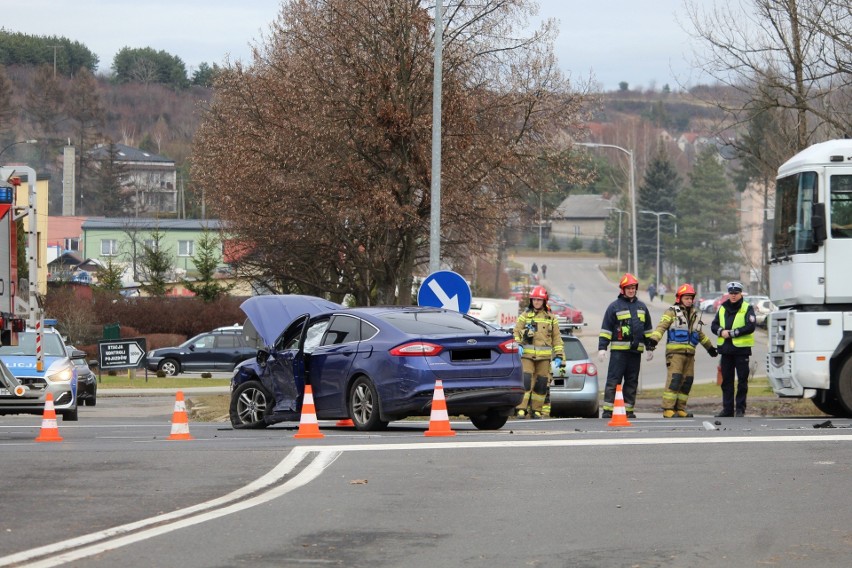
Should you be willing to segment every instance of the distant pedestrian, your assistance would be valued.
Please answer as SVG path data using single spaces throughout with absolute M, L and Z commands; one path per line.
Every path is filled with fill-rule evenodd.
M 726 285 L 729 297 L 720 307 L 711 325 L 712 332 L 718 336 L 718 351 L 721 356 L 720 364 L 722 376 L 722 411 L 715 416 L 719 417 L 741 417 L 745 415 L 750 365 L 751 348 L 754 344 L 754 333 L 756 326 L 756 318 L 752 306 L 743 299 L 743 285 L 739 282 L 731 282 Z M 735 397 L 734 393 L 734 383 L 735 373 L 738 379 Z
M 541 267 L 542 278 L 546 278 L 547 265 L 546 264 L 542 264 Z
M 657 289 L 657 295 L 658 295 L 661 302 L 665 302 L 664 297 L 667 291 L 667 287 L 664 283 L 660 283 Z
M 532 265 L 530 270 L 533 275 L 537 275 L 539 269 L 536 263 L 534 262 Z
M 656 294 L 656 287 L 653 282 L 649 284 L 647 291 L 649 295 L 650 299 L 652 303 Z

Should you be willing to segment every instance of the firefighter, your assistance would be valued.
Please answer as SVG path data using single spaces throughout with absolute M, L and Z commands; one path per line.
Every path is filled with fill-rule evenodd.
M 667 381 L 662 398 L 663 418 L 692 417 L 692 413 L 687 411 L 687 404 L 694 377 L 695 347 L 699 342 L 713 358 L 719 354 L 711 342 L 701 329 L 704 324 L 700 319 L 699 311 L 694 307 L 695 291 L 691 285 L 683 284 L 676 289 L 675 303 L 664 312 L 656 328 L 651 334 L 648 340 L 649 345 L 655 347 L 666 333 L 666 353 Z
M 544 286 L 537 286 L 530 292 L 528 308 L 518 317 L 514 330 L 514 337 L 519 346 L 522 362 L 525 393 L 521 403 L 516 408 L 517 418 L 541 418 L 549 381 L 551 363 L 561 367 L 563 359 L 563 344 L 557 318 L 552 313 L 547 303 L 548 295 Z
M 651 315 L 646 305 L 637 298 L 638 280 L 631 273 L 625 273 L 619 283 L 621 293 L 608 307 L 604 316 L 599 337 L 598 361 L 605 362 L 607 346 L 612 352 L 608 368 L 601 418 L 611 418 L 617 385 L 623 383 L 622 390 L 627 418 L 635 418 L 634 411 L 642 354 L 645 350 L 648 338 L 652 331 Z M 645 358 L 650 361 L 654 355 L 649 347 Z

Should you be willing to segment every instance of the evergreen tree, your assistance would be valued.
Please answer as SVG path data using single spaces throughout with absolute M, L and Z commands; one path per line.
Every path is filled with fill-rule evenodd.
M 668 156 L 662 143 L 660 143 L 656 154 L 647 167 L 642 185 L 638 188 L 637 205 L 637 242 L 639 263 L 651 273 L 656 274 L 657 235 L 657 216 L 640 211 L 665 212 L 675 214 L 677 197 L 680 190 L 682 181 Z M 659 218 L 660 228 L 660 253 L 661 265 L 666 257 L 663 236 L 672 234 L 675 221 L 671 216 L 663 215 Z
M 4 66 L 0 65 L 0 140 L 6 140 L 5 133 L 12 131 L 12 125 L 16 117 L 16 110 L 12 103 L 12 86 L 6 74 Z M 8 142 L 3 142 L 4 146 Z
M 696 283 L 716 281 L 723 278 L 726 268 L 732 265 L 737 266 L 740 261 L 737 234 L 736 196 L 734 188 L 726 176 L 724 165 L 719 162 L 717 149 L 708 146 L 699 154 L 688 185 L 677 196 L 678 231 L 677 246 L 670 255 L 684 276 L 683 281 Z
M 170 251 L 166 250 L 161 246 L 164 235 L 158 228 L 151 232 L 151 244 L 145 244 L 140 262 L 142 275 L 145 281 L 140 287 L 150 295 L 156 297 L 164 297 L 167 290 L 166 286 L 169 281 L 173 265 L 173 259 Z
M 120 159 L 118 150 L 114 143 L 110 143 L 106 150 L 108 155 L 99 160 L 99 166 L 95 169 L 89 194 L 89 202 L 87 206 L 87 214 L 118 217 L 125 213 L 128 205 L 128 198 L 124 193 L 122 180 L 126 174 L 126 167 Z
M 184 279 L 185 287 L 207 303 L 213 302 L 221 295 L 226 293 L 233 288 L 233 284 L 226 286 L 219 284 L 214 277 L 220 258 L 219 250 L 220 239 L 206 228 L 197 242 L 197 254 L 192 258 L 198 274 L 197 280 L 193 282 Z
M 106 266 L 98 272 L 98 282 L 97 286 L 103 289 L 111 291 L 118 291 L 122 289 L 122 281 L 123 267 L 122 267 L 113 262 L 113 257 L 107 257 Z

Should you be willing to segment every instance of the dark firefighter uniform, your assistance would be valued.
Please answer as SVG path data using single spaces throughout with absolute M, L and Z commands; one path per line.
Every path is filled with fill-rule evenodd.
M 645 348 L 647 338 L 652 331 L 651 315 L 646 305 L 635 297 L 629 298 L 623 292 L 609 305 L 604 316 L 599 337 L 599 352 L 604 351 L 609 347 L 611 353 L 604 394 L 603 417 L 610 417 L 613 410 L 616 388 L 623 380 L 622 392 L 628 417 L 633 417 L 641 362 L 641 355 Z
M 563 359 L 563 343 L 557 318 L 550 311 L 545 303 L 542 309 L 536 310 L 530 306 L 519 316 L 514 329 L 514 340 L 523 348 L 522 361 L 525 394 L 521 402 L 516 408 L 519 417 L 524 417 L 529 411 L 531 418 L 540 418 L 545 401 L 550 373 L 552 359 Z
M 686 410 L 689 396 L 694 379 L 695 347 L 700 343 L 712 357 L 717 356 L 717 351 L 712 342 L 703 332 L 701 328 L 704 324 L 700 320 L 698 309 L 693 306 L 687 307 L 680 302 L 683 295 L 696 296 L 691 286 L 685 291 L 683 285 L 678 291 L 675 304 L 668 308 L 662 316 L 656 328 L 651 334 L 649 340 L 655 345 L 666 335 L 666 354 L 667 382 L 662 398 L 663 416 L 667 418 L 676 417 L 688 417 L 692 415 Z

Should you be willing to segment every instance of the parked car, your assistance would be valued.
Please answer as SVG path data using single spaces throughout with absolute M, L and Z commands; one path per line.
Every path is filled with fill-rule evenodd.
M 549 391 L 551 417 L 571 417 L 575 416 L 593 418 L 598 417 L 600 393 L 597 367 L 591 360 L 581 342 L 573 333 L 573 326 L 561 327 L 564 350 L 564 364 L 560 367 L 553 367 L 553 375 Z
M 549 301 L 548 304 L 555 316 L 564 318 L 569 323 L 579 324 L 584 322 L 584 317 L 582 311 L 570 304 L 556 301 Z
M 83 402 L 85 406 L 95 406 L 97 398 L 97 375 L 91 370 L 89 362 L 86 359 L 86 352 L 76 349 L 72 346 L 67 346 L 67 352 L 77 372 L 77 382 L 78 386 L 77 395 L 78 403 Z
M 522 399 L 524 391 L 520 358 L 513 336 L 466 314 L 437 308 L 397 306 L 325 309 L 315 306 L 295 318 L 277 337 L 272 334 L 280 321 L 289 321 L 293 310 L 288 305 L 288 296 L 260 296 L 248 299 L 242 307 L 267 347 L 258 351 L 256 362 L 241 365 L 232 382 L 230 417 L 235 428 L 262 428 L 277 422 L 299 420 L 305 381 L 310 380 L 317 419 L 351 419 L 358 430 L 381 430 L 390 422 L 412 416 L 429 416 L 436 379 L 441 379 L 449 415 L 467 415 L 478 429 L 500 429 Z M 264 310 L 257 310 L 245 304 L 265 302 Z M 266 314 L 266 321 L 255 321 L 252 312 Z
M 147 355 L 147 368 L 153 371 L 162 370 L 168 376 L 173 376 L 182 372 L 199 372 L 232 371 L 238 363 L 255 356 L 257 348 L 248 342 L 241 326 L 232 326 L 198 335 L 175 347 L 168 347 L 151 350 Z
M 714 302 L 724 294 L 720 291 L 706 292 L 698 301 L 698 305 L 699 309 L 703 312 L 712 312 L 713 310 Z
M 747 297 L 746 301 L 752 305 L 754 309 L 756 320 L 756 325 L 760 327 L 765 327 L 766 325 L 767 316 L 778 309 L 767 296 L 757 296 L 755 297 Z
M 44 414 L 46 395 L 49 391 L 53 397 L 55 411 L 63 420 L 74 421 L 78 420 L 77 375 L 74 365 L 68 355 L 64 341 L 58 331 L 51 327 L 44 327 L 41 344 L 42 362 L 42 370 L 38 370 L 36 351 L 36 330 L 30 330 L 17 333 L 18 345 L 0 346 L 0 391 L 0 414 Z

